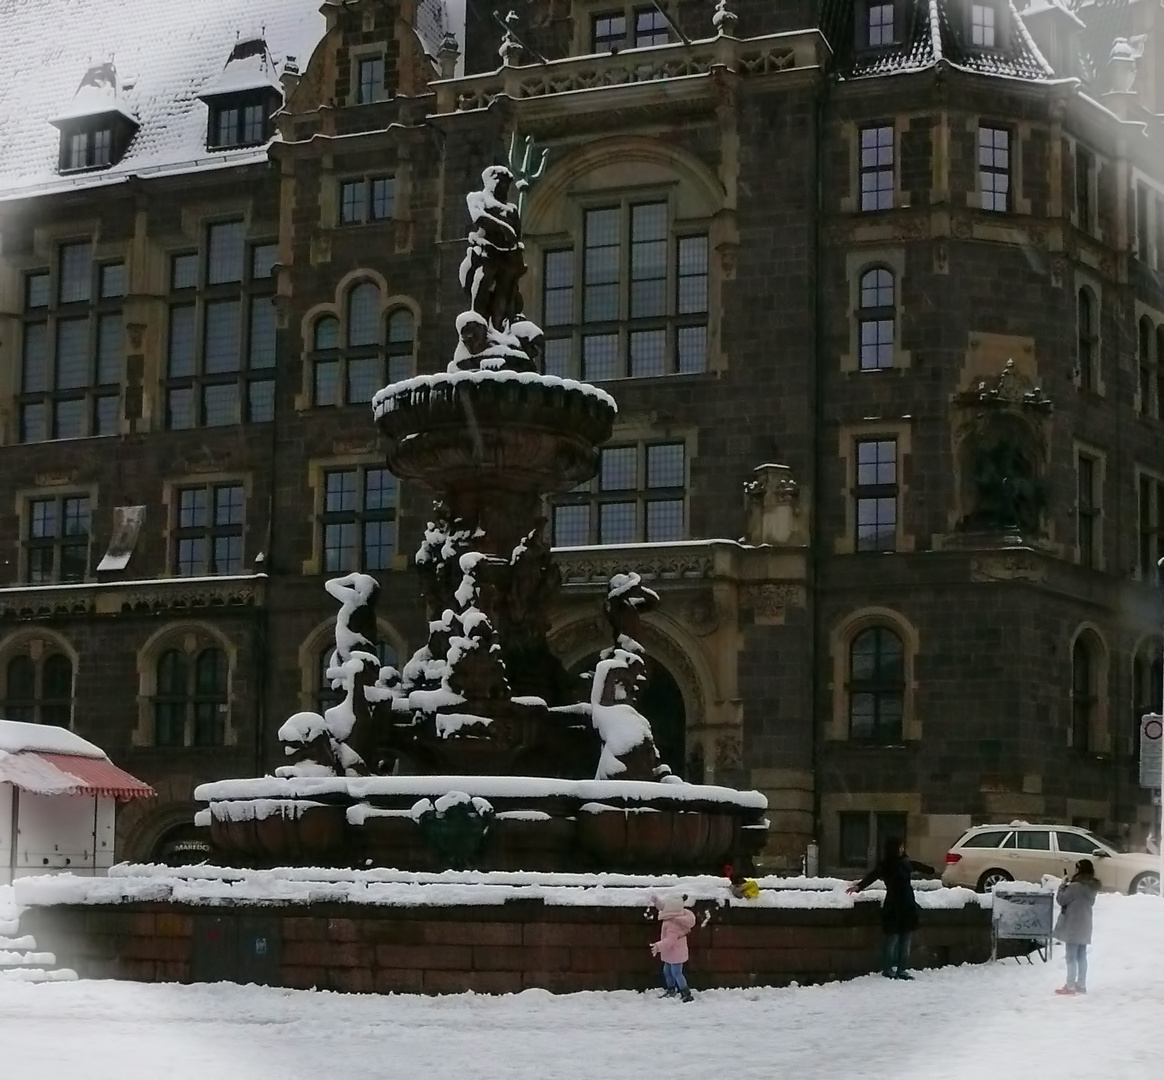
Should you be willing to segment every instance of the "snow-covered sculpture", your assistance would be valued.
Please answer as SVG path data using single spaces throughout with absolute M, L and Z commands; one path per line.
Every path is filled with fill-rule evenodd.
M 1146 42 L 1146 34 L 1133 37 L 1116 37 L 1113 42 L 1108 62 L 1110 93 L 1132 93 L 1137 74 L 1138 62 L 1144 54 Z

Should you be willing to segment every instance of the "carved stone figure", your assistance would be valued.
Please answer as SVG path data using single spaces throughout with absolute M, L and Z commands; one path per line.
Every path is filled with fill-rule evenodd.
M 460 280 L 470 299 L 471 309 L 484 318 L 495 331 L 503 334 L 522 312 L 523 304 L 518 286 L 526 270 L 518 206 L 508 198 L 515 178 L 506 166 L 491 165 L 482 172 L 482 190 L 469 193 L 466 199 L 473 227 L 468 239 L 468 249 L 460 269 Z
M 1046 486 L 1040 475 L 1040 457 L 1035 433 L 1021 418 L 1000 416 L 992 418 L 969 437 L 965 469 L 972 498 L 972 508 L 962 526 L 973 531 L 1014 530 L 1027 534 L 1041 533 L 1043 515 L 1046 505 Z

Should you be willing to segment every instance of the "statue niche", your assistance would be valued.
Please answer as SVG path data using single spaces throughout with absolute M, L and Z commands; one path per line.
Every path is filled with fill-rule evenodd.
M 993 383 L 981 382 L 976 389 L 956 396 L 954 405 L 962 410 L 964 419 L 958 425 L 957 448 L 961 479 L 961 503 L 964 513 L 958 528 L 964 532 L 1003 532 L 1035 537 L 1043 532 L 1043 519 L 1047 504 L 1047 487 L 1043 476 L 1048 452 L 1042 419 L 1051 412 L 1051 401 L 1014 370 L 1013 360 L 1008 362 L 1004 370 Z

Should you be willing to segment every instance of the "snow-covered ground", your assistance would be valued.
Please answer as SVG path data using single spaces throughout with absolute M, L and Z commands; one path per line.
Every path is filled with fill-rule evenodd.
M 697 1080 L 891 1078 L 895 1080 L 1008 1080 L 1052 1073 L 1078 1080 L 1158 1078 L 1164 1069 L 1164 906 L 1158 898 L 1103 896 L 1098 901 L 1088 997 L 1065 999 L 1051 993 L 1064 980 L 1061 949 L 1050 965 L 1003 963 L 919 973 L 914 983 L 889 982 L 876 976 L 818 987 L 698 993 L 691 1005 L 628 992 L 555 996 L 539 990 L 508 997 L 357 996 L 227 985 L 191 986 L 90 982 L 35 985 L 0 982 L 0 1072 L 6 1080 L 72 1076 L 93 1080 L 313 1080 L 333 1076 L 349 1080 L 391 1080 L 430 1075 L 492 1080 Z M 698 991 L 698 951 L 688 971 Z

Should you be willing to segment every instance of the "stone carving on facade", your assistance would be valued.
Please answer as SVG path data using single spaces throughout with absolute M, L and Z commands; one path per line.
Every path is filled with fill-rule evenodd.
M 644 581 L 664 582 L 698 581 L 711 576 L 715 559 L 709 549 L 684 546 L 670 551 L 658 552 L 643 557 L 636 570 Z M 615 574 L 625 569 L 625 557 L 574 553 L 567 550 L 560 553 L 559 558 L 563 583 L 571 586 L 604 584 Z
M 971 560 L 970 571 L 971 580 L 977 582 L 992 582 L 1019 581 L 1035 583 L 1042 583 L 1047 579 L 1047 573 L 1045 567 L 1035 559 L 1024 556 L 1006 556 L 977 558 Z
M 1047 420 L 1054 406 L 1040 388 L 1016 370 L 1013 360 L 1008 360 L 1002 372 L 994 379 L 978 381 L 977 387 L 954 396 L 955 444 L 961 478 L 962 517 L 958 527 L 965 532 L 1000 532 L 1036 536 L 1043 532 L 1043 518 L 1047 503 L 1047 488 L 1044 478 L 1048 453 Z
M 752 545 L 803 546 L 808 543 L 807 507 L 802 506 L 799 486 L 787 464 L 765 463 L 753 469 L 753 478 L 744 484 L 745 504 L 745 541 Z
M 742 606 L 752 612 L 754 620 L 759 624 L 777 625 L 783 623 L 787 608 L 794 607 L 805 608 L 807 600 L 805 587 L 800 584 L 785 582 L 770 582 L 744 586 L 741 599 Z
M 1148 35 L 1138 35 L 1131 37 L 1117 37 L 1113 41 L 1108 63 L 1109 93 L 1118 94 L 1134 94 L 1134 86 L 1137 75 L 1138 62 L 1143 56 Z

